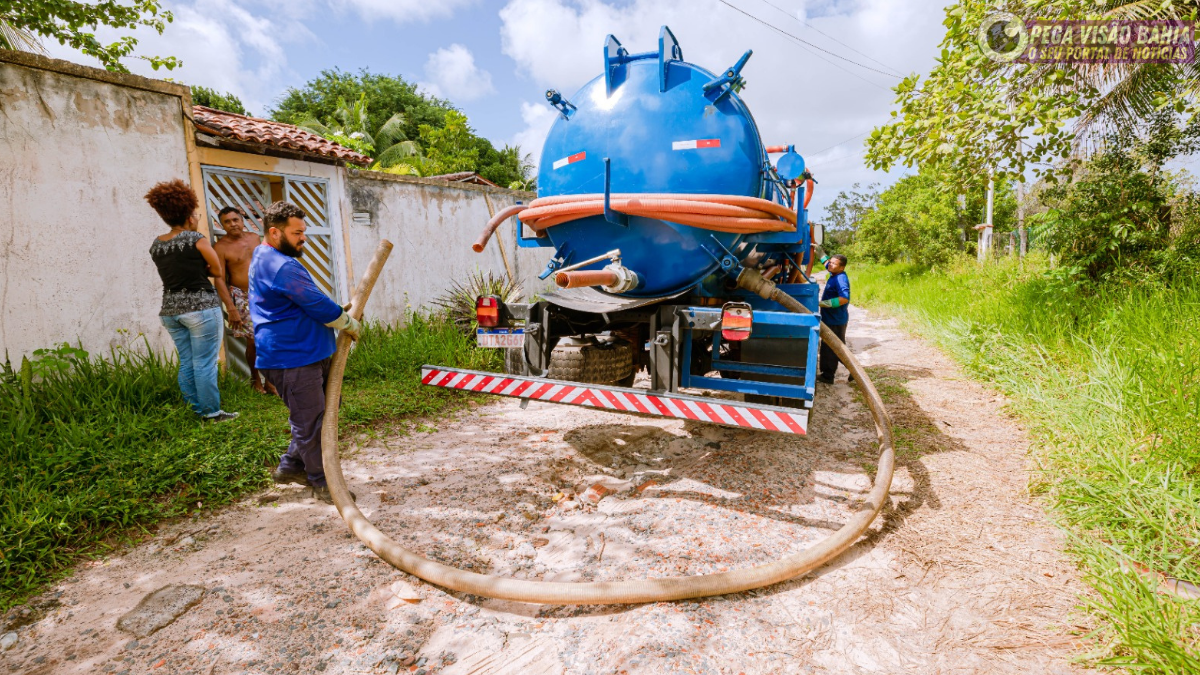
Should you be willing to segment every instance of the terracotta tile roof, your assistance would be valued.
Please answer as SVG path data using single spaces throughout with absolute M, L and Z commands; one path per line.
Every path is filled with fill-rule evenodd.
M 197 105 L 193 109 L 193 118 L 198 130 L 214 135 L 232 139 L 289 149 L 342 160 L 355 164 L 368 165 L 372 162 L 371 158 L 293 125 L 221 111 Z
M 480 176 L 476 173 L 467 171 L 433 176 L 428 177 L 432 179 L 443 180 L 451 182 L 460 182 L 478 185 L 483 185 L 495 187 L 500 187 L 500 186 Z

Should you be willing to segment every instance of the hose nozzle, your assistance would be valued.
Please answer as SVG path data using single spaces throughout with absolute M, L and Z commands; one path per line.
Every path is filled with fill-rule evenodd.
M 560 271 L 555 276 L 555 284 L 562 289 L 599 286 L 609 293 L 622 293 L 634 289 L 641 283 L 636 273 L 617 263 L 613 263 L 600 270 L 578 270 Z

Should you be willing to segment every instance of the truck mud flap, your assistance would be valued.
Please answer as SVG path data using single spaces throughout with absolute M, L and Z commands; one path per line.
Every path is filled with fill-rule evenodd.
M 683 419 L 741 428 L 749 428 L 791 434 L 806 434 L 809 410 L 738 402 L 679 394 L 650 392 L 646 390 L 552 380 L 534 377 L 491 373 L 427 365 L 422 367 L 422 384 L 452 389 L 570 405 L 585 406 L 603 410 L 648 416 Z

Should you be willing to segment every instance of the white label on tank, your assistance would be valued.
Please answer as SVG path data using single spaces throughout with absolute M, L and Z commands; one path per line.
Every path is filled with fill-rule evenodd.
M 695 140 L 677 141 L 673 142 L 673 150 L 684 150 L 710 148 L 718 148 L 722 145 L 720 139 L 699 139 Z
M 553 163 L 553 169 L 558 169 L 571 164 L 581 161 L 586 158 L 586 151 L 580 152 L 558 160 Z

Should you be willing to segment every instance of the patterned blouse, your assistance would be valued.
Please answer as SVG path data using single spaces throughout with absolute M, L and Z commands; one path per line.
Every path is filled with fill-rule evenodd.
M 164 287 L 160 316 L 175 316 L 220 306 L 220 300 L 208 277 L 208 265 L 197 248 L 197 242 L 205 238 L 199 232 L 185 230 L 169 240 L 163 241 L 156 238 L 150 248 L 150 254 L 157 268 Z

